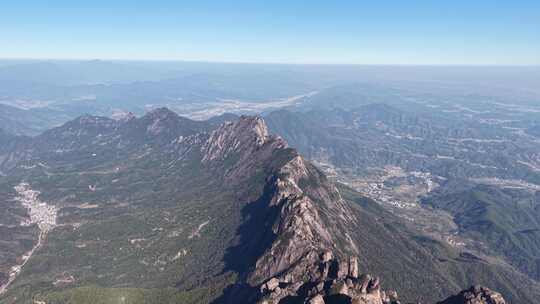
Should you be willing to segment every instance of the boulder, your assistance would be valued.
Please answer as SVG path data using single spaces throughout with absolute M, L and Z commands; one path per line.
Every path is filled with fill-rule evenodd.
M 323 296 L 319 295 L 317 295 L 313 297 L 308 301 L 308 304 L 325 304 Z
M 275 278 L 272 278 L 263 285 L 261 289 L 263 290 L 261 291 L 266 291 L 271 292 L 275 290 L 279 287 L 279 280 Z
M 358 278 L 359 272 L 358 262 L 358 258 L 354 256 L 351 256 L 349 259 L 349 263 L 348 276 L 354 278 Z
M 456 295 L 450 297 L 443 301 L 437 304 L 507 304 L 501 294 L 484 287 L 480 286 L 475 286 L 463 291 Z

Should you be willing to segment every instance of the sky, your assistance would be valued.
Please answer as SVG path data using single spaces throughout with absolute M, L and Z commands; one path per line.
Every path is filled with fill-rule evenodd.
M 358 64 L 508 65 L 540 65 L 540 1 L 455 0 L 449 1 L 381 0 L 357 1 L 285 1 L 277 0 L 257 1 L 156 0 L 152 1 L 99 0 L 85 1 L 43 0 L 18 1 L 0 0 L 0 59 L 85 59 L 164 60 L 279 63 Z

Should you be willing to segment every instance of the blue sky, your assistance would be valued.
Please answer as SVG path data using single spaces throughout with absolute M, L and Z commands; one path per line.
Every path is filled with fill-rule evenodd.
M 412 0 L 380 1 L 270 1 L 134 1 L 113 0 L 73 1 L 6 1 L 0 5 L 0 58 L 110 59 L 193 60 L 199 61 L 369 64 L 540 64 L 540 1 L 455 0 L 451 1 L 416 1 Z

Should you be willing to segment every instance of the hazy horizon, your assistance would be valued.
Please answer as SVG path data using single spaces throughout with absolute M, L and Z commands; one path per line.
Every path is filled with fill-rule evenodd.
M 36 62 L 105 62 L 128 63 L 159 63 L 214 64 L 227 64 L 250 65 L 267 65 L 300 66 L 344 66 L 391 67 L 530 67 L 535 68 L 540 67 L 540 63 L 508 64 L 486 63 L 466 63 L 462 64 L 458 63 L 326 63 L 310 62 L 306 63 L 284 62 L 270 62 L 248 61 L 229 61 L 205 60 L 162 59 L 142 58 L 131 59 L 115 58 L 37 58 L 18 58 L 0 57 L 0 63 L 5 62 L 27 63 Z
M 252 1 L 179 3 L 165 0 L 137 5 L 125 1 L 80 3 L 58 0 L 45 3 L 37 1 L 5 3 L 0 14 L 0 35 L 6 43 L 0 50 L 0 58 L 59 59 L 84 59 L 220 62 L 243 63 L 310 64 L 425 65 L 540 65 L 540 43 L 538 38 L 540 26 L 540 5 L 532 1 L 517 1 L 495 5 L 487 1 L 461 1 L 428 3 L 424 1 L 361 3 L 354 1 L 341 1 L 337 3 L 313 2 L 308 3 L 277 1 L 270 3 Z

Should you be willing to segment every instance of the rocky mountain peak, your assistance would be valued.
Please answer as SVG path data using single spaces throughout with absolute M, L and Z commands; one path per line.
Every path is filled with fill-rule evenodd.
M 260 144 L 264 143 L 269 136 L 268 128 L 263 119 L 259 116 L 242 116 L 239 120 L 239 128 L 246 130 L 251 130 L 255 135 L 257 139 L 257 143 Z
M 87 115 L 83 115 L 73 120 L 68 122 L 63 125 L 49 130 L 36 138 L 44 141 L 44 144 L 49 145 L 55 143 L 59 143 L 63 140 L 67 142 L 72 142 L 76 140 L 88 139 L 113 133 L 119 125 L 117 121 L 106 117 Z
M 169 117 L 178 117 L 178 116 L 175 112 L 171 110 L 166 107 L 158 107 L 160 108 L 156 108 L 149 111 L 145 116 L 156 119 L 163 119 Z
M 127 132 L 131 132 L 135 136 L 143 137 L 147 140 L 153 141 L 156 140 L 164 142 L 169 142 L 179 136 L 188 136 L 204 132 L 210 127 L 209 123 L 202 121 L 196 121 L 180 116 L 173 111 L 165 107 L 163 107 L 154 109 L 138 119 L 131 119 L 125 123 L 125 128 Z
M 357 258 L 349 252 L 358 254 L 357 247 L 347 236 L 344 227 L 351 223 L 351 219 L 346 215 L 352 213 L 343 201 L 337 189 L 328 182 L 320 171 L 297 154 L 275 172 L 272 184 L 273 193 L 268 199 L 269 208 L 277 208 L 277 215 L 269 225 L 274 236 L 274 240 L 270 247 L 259 257 L 248 279 L 249 283 L 254 286 L 261 285 L 261 303 L 278 303 L 292 297 L 315 295 L 317 289 L 312 288 L 347 282 L 347 278 L 358 278 L 359 263 Z M 365 283 L 372 287 L 373 291 L 378 288 L 378 283 L 370 278 Z M 338 243 L 348 244 L 348 249 L 339 248 Z
M 381 280 L 368 274 L 359 274 L 358 259 L 352 255 L 349 259 L 336 259 L 330 251 L 321 253 L 311 265 L 302 265 L 307 279 L 296 281 L 284 281 L 277 278 L 272 278 L 260 286 L 260 298 L 258 304 L 296 303 L 315 304 L 401 304 L 397 292 L 392 290 L 381 290 Z M 507 304 L 502 295 L 482 286 L 474 286 L 467 289 L 436 304 Z M 418 288 L 423 288 L 419 284 Z
M 237 136 L 243 138 L 253 138 L 255 143 L 260 146 L 269 140 L 269 134 L 267 126 L 263 119 L 259 116 L 249 116 L 243 115 L 234 123 L 232 123 L 233 128 L 231 130 L 234 136 Z
M 275 304 L 294 300 L 294 303 L 320 304 L 331 303 L 379 304 L 388 304 L 399 303 L 396 291 L 385 291 L 381 290 L 379 278 L 366 274 L 359 274 L 358 263 L 358 259 L 352 256 L 347 259 L 340 259 L 333 256 L 332 252 L 328 251 L 323 251 L 311 265 L 306 265 L 305 271 L 310 280 L 293 282 L 283 282 L 276 278 L 271 279 L 261 286 L 260 291 L 262 298 L 259 302 L 261 304 Z
M 278 137 L 274 137 L 269 135 L 268 129 L 263 119 L 257 116 L 242 116 L 234 122 L 225 122 L 218 128 L 211 133 L 209 138 L 202 149 L 204 154 L 203 161 L 208 162 L 214 160 L 224 160 L 233 153 L 237 153 L 244 156 L 255 155 L 255 151 L 259 149 L 266 144 L 270 144 L 275 148 L 283 148 L 287 146 L 286 142 Z
M 127 111 L 128 112 L 121 111 L 117 111 L 112 114 L 112 119 L 122 122 L 125 122 L 130 121 L 137 118 L 135 114 L 133 112 Z
M 176 122 L 180 117 L 174 112 L 165 107 L 161 107 L 153 110 L 148 113 L 141 119 L 147 123 L 147 133 L 153 135 L 157 135 L 163 132 L 170 132 L 172 129 L 172 124 Z
M 360 272 L 359 258 L 355 256 L 344 257 L 343 255 L 337 256 L 330 250 L 310 250 L 305 254 L 288 269 L 259 285 L 258 304 L 300 303 L 309 304 L 400 304 L 398 293 L 394 290 L 383 290 L 380 278 Z M 506 304 L 505 300 L 501 294 L 482 286 L 473 286 L 468 289 L 462 291 L 457 294 L 437 303 L 438 304 Z M 424 288 L 419 284 L 417 288 Z M 265 261 L 269 264 L 273 261 Z

